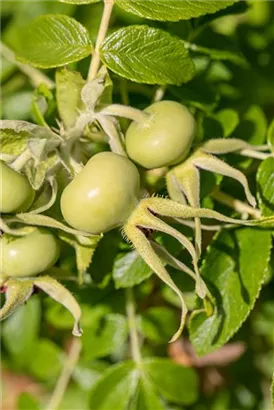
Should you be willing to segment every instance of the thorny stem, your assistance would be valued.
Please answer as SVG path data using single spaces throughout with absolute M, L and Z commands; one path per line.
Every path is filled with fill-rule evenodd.
M 28 149 L 27 149 L 20 154 L 9 166 L 16 171 L 20 172 L 21 170 L 28 161 L 32 158 L 32 154 L 30 150 Z
M 151 114 L 145 112 L 137 109 L 130 106 L 126 106 L 118 104 L 112 104 L 100 110 L 100 114 L 114 116 L 124 117 L 139 123 L 143 123 L 147 121 L 150 117 L 151 119 Z
M 219 202 L 228 206 L 238 212 L 242 214 L 246 213 L 257 219 L 261 218 L 261 214 L 259 210 L 253 208 L 247 204 L 237 199 L 236 199 L 229 195 L 225 193 L 218 190 L 216 190 L 211 193 L 212 197 Z
M 106 36 L 109 25 L 111 15 L 114 4 L 114 0 L 104 0 L 104 9 L 100 25 L 96 42 L 96 44 L 88 74 L 88 81 L 90 81 L 94 79 L 96 75 L 100 65 L 100 60 L 99 51 L 100 47 L 104 40 Z
M 138 333 L 137 328 L 135 309 L 135 302 L 133 290 L 132 288 L 127 288 L 126 291 L 126 310 L 128 321 L 129 330 L 130 336 L 130 344 L 132 357 L 136 364 L 140 366 L 142 361 L 141 353 L 140 350 Z
M 82 346 L 79 338 L 74 337 L 68 354 L 66 357 L 63 368 L 60 375 L 55 387 L 54 391 L 46 407 L 46 410 L 57 410 L 62 400 L 75 367 L 79 359 L 80 354 Z
M 1 54 L 9 61 L 16 65 L 23 73 L 29 77 L 34 87 L 37 87 L 42 83 L 46 84 L 49 88 L 53 88 L 54 86 L 54 82 L 43 73 L 40 71 L 26 64 L 21 63 L 17 61 L 13 52 L 11 49 L 1 42 L 0 43 Z

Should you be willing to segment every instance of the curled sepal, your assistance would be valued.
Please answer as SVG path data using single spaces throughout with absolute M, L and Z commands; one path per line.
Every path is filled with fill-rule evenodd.
M 137 227 L 131 223 L 129 223 L 124 226 L 124 231 L 129 240 L 130 240 L 140 255 L 152 270 L 156 273 L 158 277 L 172 289 L 178 296 L 180 300 L 182 308 L 181 319 L 180 325 L 178 330 L 173 336 L 169 342 L 173 342 L 179 338 L 183 330 L 185 324 L 187 309 L 182 293 L 173 281 L 170 276 L 168 272 L 165 268 L 161 260 L 154 251 L 149 241 L 146 237 L 142 230 Z
M 28 300 L 31 295 L 33 291 L 33 281 L 28 279 L 10 279 L 5 282 L 4 286 L 6 298 L 5 302 L 3 306 L 0 311 L 0 319 L 1 321 L 5 319 L 14 312 L 16 308 L 22 305 Z
M 55 177 L 51 176 L 49 177 L 48 178 L 48 182 L 50 186 L 51 190 L 51 194 L 49 200 L 48 198 L 47 202 L 42 204 L 34 209 L 32 209 L 28 212 L 32 214 L 37 214 L 42 213 L 46 211 L 52 207 L 56 200 L 57 196 L 58 189 L 58 185 L 56 180 Z
M 212 139 L 207 141 L 200 149 L 204 152 L 214 154 L 225 154 L 240 151 L 247 149 L 254 151 L 263 151 L 266 149 L 265 146 L 258 146 L 252 145 L 243 140 L 234 138 L 224 138 L 222 139 Z
M 256 200 L 251 193 L 249 189 L 248 182 L 244 174 L 240 171 L 235 169 L 221 160 L 209 154 L 202 153 L 197 152 L 193 158 L 192 163 L 197 167 L 202 169 L 220 174 L 234 179 L 238 181 L 243 186 L 247 200 L 254 208 L 256 205 Z
M 57 281 L 53 278 L 49 276 L 41 276 L 33 280 L 33 285 L 42 290 L 59 303 L 63 305 L 63 306 L 70 311 L 74 318 L 74 326 L 72 332 L 74 336 L 81 336 L 83 332 L 80 326 L 81 309 L 78 303 L 71 293 L 62 285 Z
M 204 208 L 194 208 L 190 206 L 184 205 L 166 198 L 159 198 L 154 197 L 141 200 L 142 206 L 152 210 L 156 214 L 167 217 L 176 218 L 176 222 L 180 222 L 180 219 L 188 219 L 197 217 L 202 218 L 211 219 L 215 219 L 219 221 L 231 224 L 241 225 L 248 226 L 257 226 L 267 228 L 274 228 L 274 216 L 267 217 L 263 217 L 259 219 L 249 220 L 244 220 L 231 218 L 224 215 L 216 211 L 210 209 Z
M 167 174 L 167 186 L 169 194 L 172 199 L 185 204 L 185 201 L 182 201 L 179 195 L 176 195 L 175 189 L 179 189 L 179 190 L 187 200 L 191 206 L 196 208 L 200 207 L 200 176 L 198 168 L 193 164 L 189 161 L 187 161 L 178 167 L 177 173 L 176 170 L 172 171 Z M 195 243 L 197 255 L 199 259 L 201 252 L 201 245 L 202 241 L 201 228 L 201 223 L 199 218 L 195 218 Z
M 206 294 L 202 285 L 198 265 L 198 259 L 196 251 L 192 243 L 187 237 L 177 230 L 170 226 L 159 218 L 156 216 L 174 216 L 172 215 L 165 215 L 161 213 L 161 210 L 158 205 L 160 200 L 161 204 L 161 198 L 150 198 L 148 199 L 143 199 L 133 213 L 130 218 L 129 223 L 146 229 L 151 230 L 150 229 L 165 233 L 172 236 L 182 244 L 189 253 L 191 255 L 196 275 L 196 291 L 199 297 L 204 298 Z M 173 201 L 167 200 L 171 207 L 174 203 Z
M 21 236 L 28 235 L 30 231 L 30 227 L 26 226 L 22 228 L 14 228 L 14 229 L 8 226 L 8 225 L 4 219 L 0 218 L 0 229 L 7 234 L 15 236 Z
M 107 117 L 103 115 L 97 114 L 96 117 L 97 120 L 109 139 L 109 144 L 112 152 L 116 153 L 120 155 L 126 156 L 126 154 L 125 150 L 123 146 L 123 140 L 118 121 L 116 119 L 109 117 Z
M 20 213 L 15 216 L 5 219 L 5 225 L 11 222 L 15 222 L 24 224 L 32 226 L 38 226 L 47 227 L 60 230 L 73 235 L 79 236 L 94 237 L 98 237 L 98 235 L 94 235 L 84 231 L 76 230 L 64 224 L 53 218 L 46 215 L 39 214 L 25 213 Z
M 196 281 L 196 293 L 199 295 L 208 295 L 211 299 L 211 295 L 209 292 L 205 283 L 201 277 L 196 275 L 194 271 L 192 271 L 189 267 L 169 253 L 166 249 L 157 243 L 155 242 L 151 242 L 151 244 L 154 250 L 164 263 L 176 269 L 188 274 L 190 277 Z

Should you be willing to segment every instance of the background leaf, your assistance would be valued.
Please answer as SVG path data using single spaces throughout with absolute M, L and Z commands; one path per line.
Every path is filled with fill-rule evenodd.
M 271 397 L 273 408 L 274 406 L 274 372 L 272 377 L 271 392 Z
M 140 283 L 151 276 L 153 272 L 151 270 L 148 266 L 139 255 L 137 251 L 129 252 L 122 256 L 118 255 L 115 261 L 113 269 L 113 277 L 115 284 L 116 289 L 130 287 L 136 285 Z
M 263 216 L 270 216 L 274 214 L 274 157 L 269 157 L 262 162 L 259 167 L 257 174 L 258 193 L 257 194 L 260 208 Z
M 39 402 L 37 400 L 34 396 L 29 393 L 24 393 L 21 393 L 18 399 L 17 405 L 18 410 L 39 410 L 40 408 Z
M 274 117 L 268 129 L 267 136 L 267 140 L 269 144 L 272 149 L 272 153 L 274 150 Z
M 41 314 L 40 302 L 37 296 L 32 296 L 25 305 L 19 307 L 4 323 L 2 327 L 2 336 L 5 347 L 12 356 L 19 366 L 27 365 L 33 353 L 34 345 L 38 336 L 40 326 Z
M 165 410 L 166 408 L 160 398 L 155 392 L 154 387 L 150 381 L 146 379 L 140 379 L 137 389 L 136 388 L 136 393 L 131 402 L 128 410 Z
M 162 306 L 155 306 L 148 309 L 140 315 L 139 320 L 139 324 L 140 330 L 147 339 L 152 342 L 158 344 L 166 344 L 167 340 L 169 340 L 171 335 L 175 333 L 178 326 L 177 318 L 174 311 L 168 307 Z
M 109 36 L 107 38 L 102 45 L 100 53 L 101 58 L 108 68 L 125 78 L 138 82 L 152 84 L 174 84 L 179 85 L 190 80 L 194 75 L 194 65 L 188 54 L 183 44 L 178 38 L 171 36 L 168 32 L 147 26 L 133 26 L 133 25 L 116 31 Z
M 210 13 L 214 13 L 235 3 L 235 0 L 230 0 L 216 1 L 212 0 L 208 1 L 200 0 L 190 0 L 186 1 L 178 0 L 144 0 L 116 0 L 117 5 L 127 11 L 142 17 L 154 20 L 171 21 L 186 20 Z
M 31 64 L 36 67 L 44 68 L 59 67 L 82 59 L 91 53 L 91 41 L 87 30 L 82 25 L 72 18 L 65 15 L 49 15 L 51 14 L 38 17 L 31 22 L 26 30 L 21 35 L 20 42 L 20 46 L 17 51 L 17 56 L 20 61 Z
M 203 277 L 210 287 L 210 289 L 216 299 L 216 304 L 215 311 L 212 316 L 208 317 L 204 313 L 194 314 L 193 313 L 189 328 L 190 332 L 190 338 L 195 348 L 196 352 L 200 355 L 204 355 L 216 349 L 226 343 L 238 329 L 244 321 L 252 309 L 260 291 L 263 281 L 267 273 L 272 243 L 271 240 L 271 232 L 253 228 L 242 228 L 240 229 L 221 232 L 216 238 L 208 250 L 201 271 Z
M 130 400 L 133 396 L 137 387 L 139 378 L 139 372 L 136 368 L 134 363 L 130 361 L 127 361 L 112 367 L 104 373 L 104 375 L 100 378 L 91 391 L 90 396 L 90 409 L 95 410 L 107 410 L 111 409 L 120 410 L 127 408 Z
M 98 306 L 92 310 L 93 316 L 93 322 L 87 327 L 84 326 L 84 333 L 82 338 L 83 342 L 83 349 L 85 358 L 89 360 L 110 355 L 118 351 L 123 345 L 126 342 L 128 334 L 127 323 L 126 319 L 123 315 L 115 313 L 109 313 L 105 307 Z
M 33 352 L 36 352 L 32 356 L 32 360 L 31 360 L 28 368 L 31 375 L 40 380 L 49 381 L 53 379 L 58 376 L 62 368 L 62 350 L 54 343 L 48 339 L 40 339 L 33 348 Z
M 198 397 L 198 378 L 195 370 L 177 364 L 172 362 L 168 359 L 158 358 L 152 358 L 150 359 L 146 359 L 144 363 L 144 368 L 153 384 L 157 390 L 159 395 L 174 403 L 189 405 L 195 402 Z
M 232 133 L 239 123 L 240 120 L 237 111 L 230 109 L 224 109 L 219 111 L 218 111 L 215 116 L 217 120 L 221 123 L 223 130 L 223 137 L 227 137 Z

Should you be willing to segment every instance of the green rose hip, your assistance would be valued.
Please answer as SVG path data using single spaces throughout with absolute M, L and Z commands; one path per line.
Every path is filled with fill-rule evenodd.
M 104 152 L 94 155 L 88 162 L 84 168 L 64 190 L 61 197 L 61 211 L 66 222 L 74 228 L 95 234 L 104 233 L 116 227 L 122 226 L 138 203 L 139 202 L 140 180 L 138 171 L 134 164 L 126 157 L 110 152 Z
M 33 276 L 43 272 L 53 266 L 56 262 L 60 253 L 58 240 L 51 232 L 50 230 L 43 228 L 33 228 L 29 234 L 19 237 L 5 234 L 0 238 L 1 260 L 0 272 L 2 277 L 14 277 Z
M 126 147 L 129 157 L 135 162 L 148 169 L 156 168 L 175 164 L 183 160 L 188 154 L 193 140 L 195 129 L 195 119 L 186 107 L 176 102 L 170 101 L 161 101 L 151 105 L 144 110 L 145 113 L 150 114 L 145 121 L 137 122 L 133 121 L 130 125 L 126 133 Z
M 8 166 L 4 161 L 0 161 L 0 175 L 1 185 L 0 208 L 0 212 L 5 213 L 15 213 L 24 212 L 28 210 L 32 204 L 35 196 L 35 192 L 31 186 L 26 176 L 20 174 Z

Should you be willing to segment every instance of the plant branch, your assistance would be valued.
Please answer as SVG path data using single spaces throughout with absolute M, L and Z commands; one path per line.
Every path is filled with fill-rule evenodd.
M 99 29 L 95 47 L 88 75 L 88 81 L 90 81 L 95 78 L 96 75 L 100 65 L 100 60 L 99 51 L 100 47 L 104 40 L 106 36 L 109 25 L 111 15 L 114 4 L 114 0 L 104 0 L 104 9 Z
M 261 218 L 261 214 L 259 210 L 253 208 L 247 204 L 237 199 L 236 199 L 229 195 L 221 191 L 217 190 L 214 190 L 211 195 L 214 199 L 223 204 L 224 204 L 238 212 L 242 214 L 246 213 L 257 219 Z
M 75 337 L 72 342 L 69 352 L 66 357 L 62 371 L 56 384 L 55 388 L 46 408 L 46 410 L 56 410 L 59 406 L 66 391 L 69 382 L 79 358 L 82 346 L 80 339 Z
M 141 365 L 142 359 L 140 351 L 139 341 L 137 327 L 136 319 L 135 306 L 135 302 L 133 290 L 132 288 L 127 288 L 126 291 L 126 310 L 130 335 L 130 340 L 131 354 L 133 359 L 137 365 Z
M 22 72 L 30 78 L 31 82 L 34 87 L 38 87 L 41 83 L 45 83 L 49 88 L 53 88 L 54 86 L 54 82 L 43 73 L 39 70 L 26 64 L 21 63 L 16 60 L 14 52 L 11 49 L 1 42 L 0 43 L 0 47 L 2 56 L 4 57 L 9 61 L 16 65 Z

